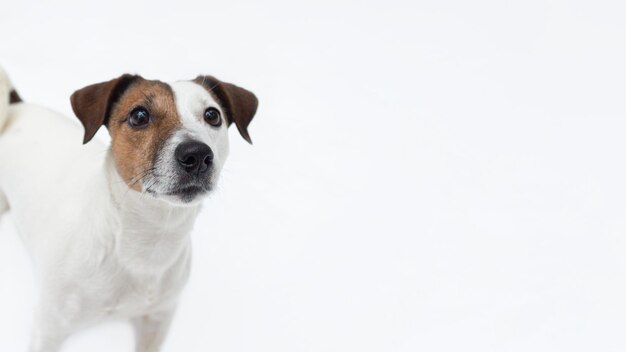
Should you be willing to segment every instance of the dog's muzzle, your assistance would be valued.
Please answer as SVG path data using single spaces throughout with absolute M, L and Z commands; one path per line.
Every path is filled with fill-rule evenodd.
M 212 190 L 213 186 L 212 181 L 214 170 L 213 164 L 214 154 L 210 147 L 206 144 L 195 140 L 189 140 L 180 143 L 174 150 L 174 177 L 166 177 L 165 180 L 169 179 L 170 184 L 167 189 L 163 194 L 176 197 L 186 203 L 196 199 L 197 196 L 204 194 Z

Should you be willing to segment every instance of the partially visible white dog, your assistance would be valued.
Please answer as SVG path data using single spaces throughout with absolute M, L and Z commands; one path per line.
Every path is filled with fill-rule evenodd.
M 125 75 L 109 81 L 88 86 L 75 92 L 71 98 L 72 108 L 85 129 L 63 116 L 39 106 L 23 103 L 0 68 L 0 215 L 10 209 L 19 232 L 34 261 L 40 294 L 35 316 L 30 352 L 57 352 L 66 338 L 76 330 L 110 319 L 129 319 L 135 328 L 137 352 L 159 351 L 173 316 L 179 294 L 188 277 L 191 253 L 189 236 L 202 200 L 215 186 L 229 151 L 227 127 L 234 123 L 245 140 L 250 141 L 247 128 L 257 110 L 257 99 L 250 91 L 208 76 L 168 84 L 134 75 Z M 103 124 L 109 131 L 112 141 L 109 149 L 95 141 L 86 144 Z

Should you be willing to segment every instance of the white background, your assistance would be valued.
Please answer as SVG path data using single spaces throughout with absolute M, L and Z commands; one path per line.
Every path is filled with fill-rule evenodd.
M 167 81 L 192 78 L 205 72 L 255 91 L 261 106 L 250 130 L 255 144 L 250 146 L 231 130 L 231 154 L 218 194 L 208 201 L 192 233 L 195 255 L 192 275 L 164 351 L 378 352 L 443 351 L 626 351 L 626 105 L 626 9 L 621 1 L 356 1 L 352 3 L 336 1 L 174 2 L 101 1 L 96 3 L 61 1 L 42 3 L 6 0 L 0 6 L 0 59 L 25 101 L 41 103 L 72 116 L 68 97 L 75 89 L 129 72 Z M 34 296 L 30 264 L 8 216 L 0 224 L 0 351 L 26 351 Z M 85 331 L 69 340 L 64 351 L 132 351 L 132 334 L 127 324 L 113 323 Z

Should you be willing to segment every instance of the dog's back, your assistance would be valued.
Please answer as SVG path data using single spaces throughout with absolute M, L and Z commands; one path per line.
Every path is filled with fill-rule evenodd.
M 6 72 L 0 67 L 0 133 L 1 133 L 8 117 L 8 110 L 9 106 L 12 101 L 16 100 L 15 98 L 19 97 L 14 90 Z
M 7 114 L 10 101 L 10 92 L 12 88 L 11 84 L 4 70 L 0 66 L 0 133 L 2 133 L 8 114 Z M 8 202 L 5 196 L 0 192 L 0 215 L 8 210 Z
M 89 176 L 97 172 L 104 161 L 106 147 L 101 144 L 81 145 L 82 132 L 80 126 L 62 115 L 37 105 L 22 102 L 4 71 L 0 70 L 0 166 L 0 215 L 12 208 L 14 220 L 27 244 L 32 233 L 50 233 L 50 231 L 39 231 L 38 227 L 57 222 L 49 222 L 44 218 L 64 216 L 70 212 L 76 217 L 82 209 L 69 209 L 67 205 L 72 202 L 60 202 L 61 199 L 83 196 L 76 190 L 87 189 L 76 184 L 77 182 L 94 182 L 98 179 Z M 41 218 L 36 219 L 28 218 L 22 214 L 41 214 Z

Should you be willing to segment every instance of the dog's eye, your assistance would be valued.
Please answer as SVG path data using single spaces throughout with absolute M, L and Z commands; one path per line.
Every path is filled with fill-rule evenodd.
M 141 107 L 137 107 L 139 108 L 134 109 L 131 113 L 128 120 L 131 127 L 135 128 L 139 128 L 144 127 L 148 124 L 150 120 L 150 116 L 148 112 L 145 108 Z
M 207 109 L 206 109 L 204 113 L 204 118 L 206 122 L 215 127 L 220 126 L 222 121 L 220 113 L 216 108 L 211 107 Z

